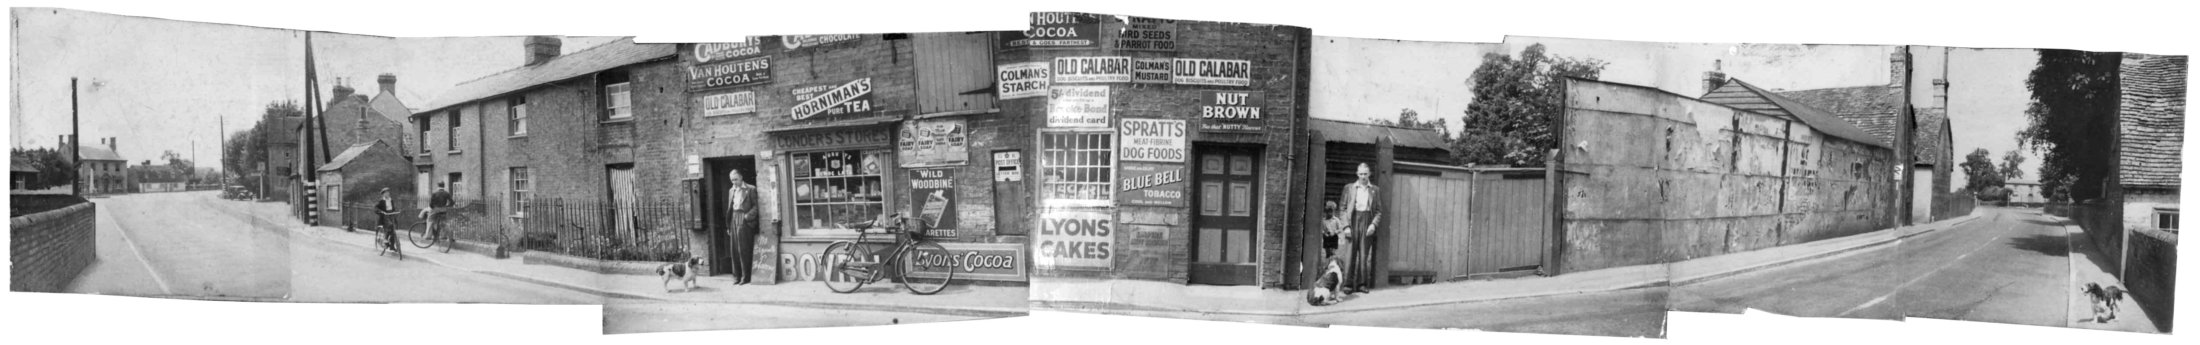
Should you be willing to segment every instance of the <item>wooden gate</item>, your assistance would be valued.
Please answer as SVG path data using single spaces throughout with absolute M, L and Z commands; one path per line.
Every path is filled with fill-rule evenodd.
M 1531 272 L 1540 267 L 1549 236 L 1548 194 L 1541 170 L 1504 173 L 1483 172 L 1459 168 L 1402 163 L 1395 178 L 1392 214 L 1384 218 L 1396 238 L 1390 263 L 1392 275 L 1429 275 L 1440 281 L 1466 278 L 1470 276 L 1512 272 Z

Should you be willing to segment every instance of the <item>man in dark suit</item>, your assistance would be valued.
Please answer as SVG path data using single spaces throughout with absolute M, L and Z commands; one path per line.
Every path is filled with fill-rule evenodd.
M 730 263 L 736 284 L 748 284 L 751 280 L 757 231 L 756 224 L 756 187 L 745 182 L 739 171 L 731 171 L 728 175 L 729 182 L 726 230 L 730 238 L 729 246 L 733 255 Z

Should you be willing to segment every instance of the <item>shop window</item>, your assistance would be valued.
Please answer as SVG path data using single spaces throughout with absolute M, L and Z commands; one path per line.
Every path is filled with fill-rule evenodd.
M 517 96 L 508 100 L 508 135 L 516 137 L 526 135 L 528 128 L 527 124 L 528 110 L 525 97 Z
M 510 183 L 508 190 L 508 197 L 506 201 L 506 209 L 511 210 L 514 217 L 525 217 L 524 207 L 527 203 L 531 194 L 531 180 L 528 168 L 524 167 L 514 167 L 509 169 L 508 176 Z
M 1061 132 L 1042 132 L 1040 136 L 1041 145 L 1039 154 L 1040 192 L 1044 205 L 1050 207 L 1077 206 L 1107 206 L 1112 204 L 1113 177 L 1115 150 L 1113 131 L 1065 131 Z
M 892 165 L 882 160 L 890 153 L 884 150 L 843 150 L 791 154 L 789 158 L 791 178 L 789 183 L 794 195 L 793 222 L 795 236 L 851 235 L 846 224 L 875 220 L 885 212 L 888 188 L 883 170 Z

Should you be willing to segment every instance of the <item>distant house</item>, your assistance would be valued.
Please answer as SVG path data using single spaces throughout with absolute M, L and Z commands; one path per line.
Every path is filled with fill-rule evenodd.
M 2045 203 L 2046 199 L 2040 183 L 2034 180 L 2010 180 L 2005 182 L 2005 186 L 2010 192 L 2008 199 L 2008 203 L 2019 205 L 2036 205 Z
M 11 157 L 11 189 L 16 190 L 32 189 L 32 181 L 36 181 L 39 172 L 30 162 L 23 157 L 17 156 Z
M 82 158 L 79 165 L 79 175 L 85 193 L 122 193 L 128 190 L 125 178 L 125 170 L 127 166 L 127 160 L 118 154 L 115 148 L 118 140 L 114 138 L 102 138 L 101 142 L 104 147 L 96 146 L 79 146 L 78 156 Z
M 2118 184 L 2121 188 L 2122 217 L 2125 228 L 2136 231 L 2159 230 L 2173 233 L 2178 230 L 2182 135 L 2187 57 L 2181 56 L 2153 56 L 2127 53 L 2122 66 L 2121 139 Z

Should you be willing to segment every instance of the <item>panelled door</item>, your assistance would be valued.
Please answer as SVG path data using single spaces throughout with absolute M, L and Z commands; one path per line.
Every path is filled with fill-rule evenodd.
M 1258 225 L 1259 149 L 1233 146 L 1203 146 L 1197 147 L 1194 182 L 1197 204 L 1194 208 L 1193 255 L 1189 277 L 1190 283 L 1218 285 L 1251 285 L 1257 282 L 1256 229 Z
M 635 199 L 634 190 L 635 176 L 632 164 L 617 164 L 607 167 L 609 200 L 610 204 L 610 222 L 615 235 L 630 239 L 634 238 L 635 220 L 633 207 Z

